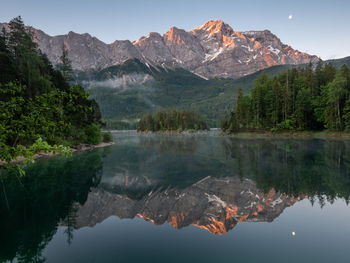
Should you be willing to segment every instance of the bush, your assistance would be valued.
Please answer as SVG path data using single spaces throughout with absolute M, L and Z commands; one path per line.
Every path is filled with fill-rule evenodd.
M 69 135 L 67 141 L 69 141 L 73 144 L 71 145 L 76 145 L 82 143 L 86 143 L 86 142 L 88 139 L 84 129 L 77 127 L 73 125 L 69 127 L 68 132 Z
M 108 142 L 112 142 L 113 141 L 113 137 L 111 132 L 107 131 L 109 132 L 104 132 L 102 133 L 103 137 L 103 142 L 108 143 Z
M 91 124 L 93 125 L 90 125 L 84 129 L 84 132 L 86 136 L 86 141 L 84 142 L 91 144 L 97 144 L 101 143 L 102 139 L 102 134 L 99 126 L 95 124 Z

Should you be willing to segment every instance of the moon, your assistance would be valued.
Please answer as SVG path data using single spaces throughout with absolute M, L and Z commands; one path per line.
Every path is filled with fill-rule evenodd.
M 289 21 L 290 20 L 294 17 L 293 16 L 291 13 L 288 17 Z

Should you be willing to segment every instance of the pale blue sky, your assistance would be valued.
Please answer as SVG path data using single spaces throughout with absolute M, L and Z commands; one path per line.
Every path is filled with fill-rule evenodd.
M 115 1 L 103 0 L 96 1 L 88 0 L 62 0 L 58 1 L 50 0 L 0 0 L 0 22 L 7 22 L 15 16 L 21 15 L 25 23 L 42 30 L 51 35 L 65 34 L 70 31 L 81 33 L 89 33 L 107 43 L 123 39 L 136 40 L 152 31 L 163 34 L 172 26 L 189 30 L 202 24 L 211 19 L 221 19 L 237 31 L 269 29 L 285 43 L 299 50 L 320 56 L 322 59 L 337 58 L 350 56 L 350 0 L 292 0 L 288 1 L 280 0 L 251 1 L 199 0 L 178 0 L 174 1 L 156 0 L 119 0 Z M 288 20 L 289 15 L 294 17 Z

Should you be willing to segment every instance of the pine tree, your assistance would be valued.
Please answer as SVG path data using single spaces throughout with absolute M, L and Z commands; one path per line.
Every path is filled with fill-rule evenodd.
M 62 74 L 65 80 L 70 83 L 70 82 L 74 81 L 74 76 L 72 67 L 71 62 L 68 56 L 68 51 L 66 48 L 64 44 L 62 44 L 62 54 L 60 58 L 60 62 L 61 62 L 57 67 L 58 69 Z
M 311 106 L 311 101 L 312 95 L 310 89 L 303 89 L 298 92 L 298 93 L 296 101 L 295 109 L 295 116 L 297 125 L 300 130 L 305 130 L 309 128 L 310 122 L 310 121 L 313 117 L 313 110 Z
M 350 96 L 350 69 L 347 67 L 348 66 L 344 64 L 341 68 L 340 71 L 342 76 L 345 78 L 346 82 L 345 88 L 347 93 L 346 99 L 348 99 Z
M 235 110 L 235 114 L 236 120 L 240 129 L 241 128 L 244 126 L 244 108 L 243 93 L 242 88 L 239 88 L 236 105 Z
M 290 102 L 290 98 L 289 81 L 289 70 L 287 70 L 285 78 L 286 78 L 285 85 L 285 87 L 283 97 L 283 105 L 284 121 L 286 121 L 289 117 L 291 103 Z
M 272 105 L 272 113 L 271 120 L 275 127 L 280 122 L 281 108 L 282 101 L 281 100 L 281 95 L 280 86 L 278 81 L 276 77 L 273 79 L 272 86 L 272 92 L 273 96 Z
M 324 85 L 328 84 L 330 82 L 335 78 L 336 70 L 336 69 L 333 64 L 329 63 L 327 63 L 324 68 L 323 70 L 324 80 Z
M 8 41 L 8 46 L 13 58 L 13 66 L 20 84 L 26 85 L 27 87 L 25 96 L 31 98 L 49 91 L 52 90 L 52 79 L 51 81 L 52 67 L 45 56 L 40 52 L 36 43 L 33 42 L 31 29 L 25 26 L 20 16 L 10 20 L 9 26 Z
M 263 126 L 263 122 L 265 119 L 264 117 L 266 113 L 267 103 L 266 98 L 265 96 L 268 90 L 270 85 L 270 81 L 268 77 L 265 73 L 262 73 L 257 79 L 253 88 L 251 97 L 252 101 L 252 106 L 254 117 L 254 126 L 257 128 L 262 128 Z
M 315 72 L 316 77 L 317 81 L 317 85 L 319 88 L 324 85 L 326 84 L 325 78 L 323 70 L 324 70 L 322 60 L 319 60 L 316 67 Z
M 0 34 L 0 83 L 6 83 L 16 78 L 16 76 L 13 65 L 13 57 L 10 51 L 7 46 L 8 39 L 8 35 L 4 28 L 2 28 L 2 32 Z
M 345 99 L 347 95 L 346 84 L 346 79 L 342 75 L 339 71 L 334 79 L 334 80 L 327 85 L 327 105 L 325 113 L 326 117 L 325 120 L 328 129 L 343 130 L 343 119 L 342 117 L 343 113 L 342 111 L 345 103 Z

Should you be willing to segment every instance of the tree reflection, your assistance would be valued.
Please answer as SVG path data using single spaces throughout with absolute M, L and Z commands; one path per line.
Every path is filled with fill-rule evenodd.
M 223 144 L 226 152 L 226 157 L 237 163 L 237 169 L 242 177 L 253 177 L 259 188 L 266 192 L 273 188 L 277 191 L 293 196 L 304 194 L 309 196 L 312 204 L 317 197 L 321 206 L 325 205 L 325 201 L 333 202 L 335 198 L 343 198 L 349 203 L 350 191 L 350 142 L 337 140 L 331 141 L 315 140 L 240 140 L 231 138 L 225 140 Z
M 20 182 L 13 174 L 1 174 L 7 195 L 9 210 L 2 196 L 0 200 L 0 220 L 1 230 L 0 241 L 1 247 L 0 262 L 7 261 L 11 261 L 15 258 L 21 262 L 43 262 L 46 260 L 41 256 L 42 251 L 55 233 L 60 222 L 67 220 L 74 220 L 72 212 L 72 206 L 77 203 L 84 204 L 91 187 L 98 185 L 102 174 L 102 162 L 103 148 L 92 152 L 76 154 L 69 158 L 60 157 L 47 160 L 41 160 L 26 169 L 26 176 L 20 178 Z M 72 236 L 71 228 L 67 233 L 67 237 L 71 242 Z M 71 222 L 71 226 L 75 225 Z
M 151 136 L 140 136 L 140 143 L 145 150 L 155 150 L 160 153 L 169 153 L 178 154 L 180 153 L 185 154 L 189 154 L 195 152 L 197 147 L 199 137 L 189 135 L 177 136 L 169 135 L 171 136 L 163 135 L 158 135 L 154 136 L 150 135 Z

